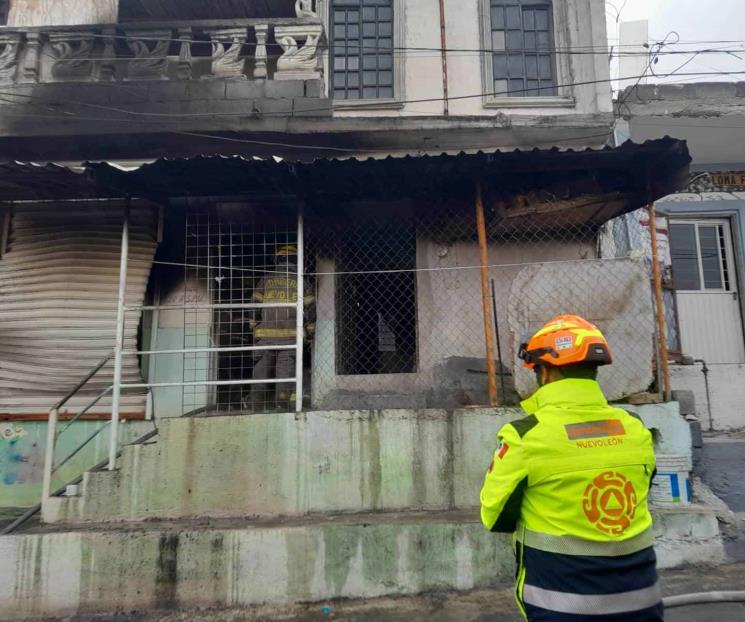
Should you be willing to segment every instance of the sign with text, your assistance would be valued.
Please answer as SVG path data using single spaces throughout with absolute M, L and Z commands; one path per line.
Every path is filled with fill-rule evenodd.
M 721 172 L 711 173 L 711 178 L 714 186 L 720 187 L 735 186 L 745 186 L 745 171 L 730 171 L 728 172 Z

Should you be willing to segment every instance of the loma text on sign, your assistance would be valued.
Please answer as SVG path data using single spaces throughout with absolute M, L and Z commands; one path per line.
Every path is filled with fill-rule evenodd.
M 730 172 L 726 172 L 712 173 L 711 175 L 713 184 L 718 187 L 737 186 L 745 186 L 745 171 L 732 171 Z

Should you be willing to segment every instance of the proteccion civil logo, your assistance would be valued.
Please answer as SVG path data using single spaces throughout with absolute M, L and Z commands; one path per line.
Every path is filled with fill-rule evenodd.
M 619 535 L 625 532 L 630 526 L 635 514 L 638 503 L 637 495 L 633 485 L 627 478 L 620 474 L 609 471 L 596 476 L 585 490 L 583 498 L 583 510 L 589 521 L 599 530 L 606 534 Z

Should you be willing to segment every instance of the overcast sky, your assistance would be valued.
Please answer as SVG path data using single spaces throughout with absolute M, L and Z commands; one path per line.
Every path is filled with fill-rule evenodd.
M 701 54 L 680 70 L 681 73 L 694 72 L 737 71 L 744 72 L 739 76 L 686 76 L 664 79 L 650 78 L 647 82 L 662 81 L 674 82 L 695 81 L 745 80 L 745 0 L 607 0 L 608 37 L 611 45 L 618 44 L 617 10 L 620 10 L 620 21 L 629 21 L 645 19 L 649 20 L 650 41 L 662 41 L 671 30 L 679 33 L 681 44 L 666 49 L 685 50 L 697 50 L 705 48 L 723 48 L 737 54 L 738 58 L 726 53 Z M 655 68 L 656 73 L 672 72 L 689 59 L 690 55 L 671 55 L 661 57 Z M 613 76 L 618 77 L 618 62 L 613 62 Z M 713 43 L 713 41 L 735 41 L 735 43 Z M 675 41 L 675 34 L 668 40 Z M 701 41 L 708 43 L 695 43 Z

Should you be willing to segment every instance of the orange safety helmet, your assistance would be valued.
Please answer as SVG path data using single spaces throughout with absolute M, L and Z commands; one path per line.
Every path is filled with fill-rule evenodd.
M 576 315 L 560 315 L 547 323 L 535 334 L 521 340 L 518 358 L 524 361 L 524 367 L 534 369 L 537 364 L 558 367 L 573 365 L 593 365 L 600 366 L 613 363 L 609 346 L 601 331 L 592 323 Z

